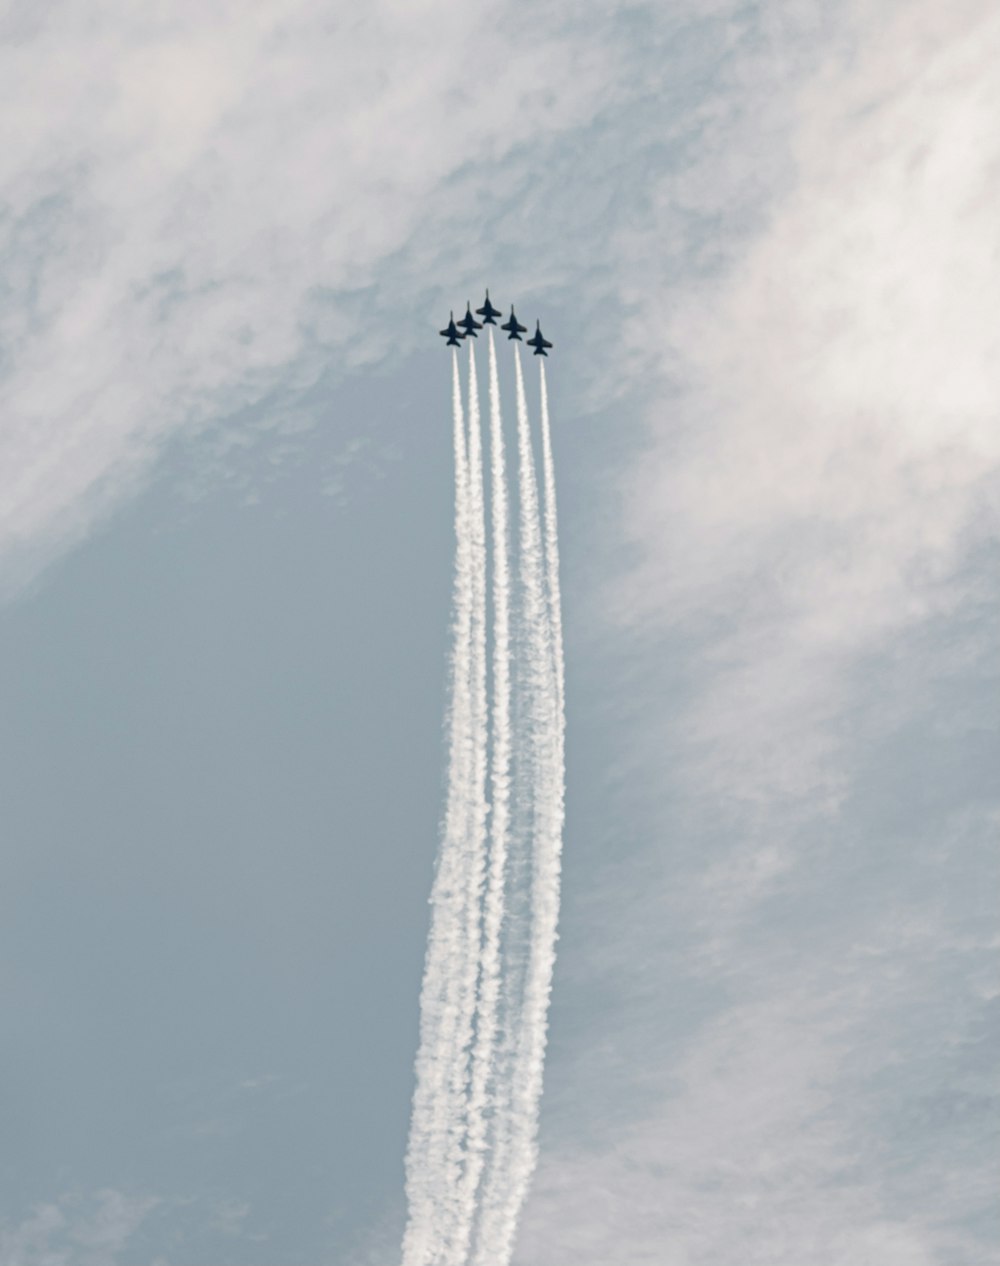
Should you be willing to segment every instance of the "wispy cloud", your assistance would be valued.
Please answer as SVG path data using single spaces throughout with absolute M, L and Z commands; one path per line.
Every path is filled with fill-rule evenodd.
M 976 888 L 996 885 L 995 867 L 982 862 L 983 823 L 977 815 L 958 815 L 944 830 L 937 820 L 921 836 L 884 844 L 863 862 L 843 837 L 814 852 L 810 876 L 737 917 L 697 888 L 697 871 L 679 862 L 665 885 L 642 899 L 614 884 L 603 913 L 611 920 L 624 908 L 635 931 L 611 937 L 628 955 L 613 971 L 622 995 L 611 1049 L 599 1048 L 604 1025 L 595 1025 L 596 1050 L 577 1054 L 575 1071 L 551 1069 L 550 1080 L 561 1086 L 550 1112 L 541 1169 L 527 1210 L 518 1261 L 564 1263 L 635 1262 L 728 1263 L 737 1244 L 744 1259 L 786 1266 L 805 1260 L 824 1266 L 845 1266 L 868 1255 L 892 1263 L 997 1261 L 985 1219 L 998 1175 L 990 1128 L 998 1092 L 988 1053 L 997 990 L 995 920 Z M 656 947 L 656 919 L 672 925 L 681 948 Z
M 0 1263 L 4 1266 L 114 1266 L 140 1226 L 161 1203 L 157 1198 L 129 1196 L 117 1190 L 105 1189 L 88 1198 L 76 1195 L 67 1195 L 56 1202 L 40 1205 L 16 1226 L 0 1225 Z
M 760 796 L 772 779 L 775 793 L 837 794 L 831 713 L 841 707 L 853 662 L 895 634 L 963 601 L 965 589 L 955 578 L 961 558 L 996 531 L 995 477 L 1000 455 L 994 407 L 1000 395 L 1000 294 L 991 282 L 1000 252 L 991 206 L 997 191 L 994 116 L 1000 96 L 990 68 L 1000 42 L 1000 25 L 988 8 L 970 3 L 942 15 L 932 6 L 907 6 L 855 31 L 857 48 L 825 65 L 795 96 L 795 185 L 766 212 L 766 225 L 721 275 L 682 288 L 666 322 L 645 321 L 644 346 L 657 335 L 683 396 L 651 416 L 650 447 L 629 496 L 630 528 L 646 555 L 625 589 L 625 616 L 697 634 L 715 684 L 688 719 L 704 751 L 731 754 L 722 775 L 730 792 L 739 777 L 744 796 Z
M 651 19 L 652 6 L 623 4 L 594 19 L 544 7 L 525 24 L 488 7 L 388 1 L 353 9 L 270 1 L 122 15 L 121 6 L 21 6 L 5 17 L 0 103 L 15 124 L 0 156 L 0 387 L 0 569 L 15 581 L 79 534 L 144 479 L 166 439 L 271 398 L 281 420 L 331 355 L 345 368 L 375 359 L 401 295 L 415 305 L 497 259 L 537 289 L 588 277 L 580 302 L 623 313 L 621 379 L 651 383 L 646 449 L 620 483 L 637 567 L 599 593 L 621 635 L 642 651 L 643 695 L 623 703 L 634 751 L 613 753 L 649 796 L 656 826 L 621 865 L 608 860 L 579 938 L 569 909 L 561 981 L 587 994 L 576 1053 L 550 1076 L 543 1163 L 520 1248 L 522 1262 L 788 1263 L 979 1263 L 992 1260 L 978 1218 L 992 1196 L 984 1123 L 996 1099 L 983 1038 L 997 992 L 985 856 L 998 821 L 986 745 L 993 735 L 998 435 L 997 136 L 1000 24 L 988 3 L 702 5 Z M 60 1200 L 3 1231 L 2 1266 L 113 1261 L 143 1203 L 106 1196 L 77 1212 Z M 610 353 L 584 369 L 596 397 L 614 396 Z M 655 689 L 668 670 L 684 683 L 668 716 Z M 618 989 L 611 1026 L 591 983 Z M 398 1210 L 376 1256 L 398 1251 Z
M 519 1261 L 713 1263 L 913 1263 L 997 1261 L 983 1222 L 996 1176 L 983 1114 L 995 1112 L 997 1086 L 981 1061 L 996 996 L 996 930 L 980 894 L 993 883 L 996 785 L 984 772 L 996 746 L 993 634 L 1000 392 L 997 201 L 1000 24 L 990 6 L 970 2 L 945 11 L 931 4 L 841 8 L 817 55 L 797 26 L 738 64 L 715 111 L 704 110 L 706 149 L 689 168 L 663 178 L 655 228 L 637 233 L 630 250 L 652 270 L 627 331 L 632 362 L 657 381 L 644 450 L 622 479 L 626 534 L 640 561 L 601 592 L 618 630 L 640 655 L 645 692 L 616 704 L 632 731 L 622 821 L 648 813 L 651 837 L 608 862 L 575 935 L 580 964 L 561 959 L 570 996 L 587 974 L 618 994 L 594 1021 L 582 1000 L 573 1012 L 578 1047 L 552 1075 L 543 1166 L 523 1232 Z M 751 161 L 759 153 L 769 176 L 755 188 Z
M 454 182 L 478 162 L 495 169 L 505 157 L 592 116 L 608 81 L 612 55 L 564 30 L 557 15 L 537 14 L 529 27 L 480 8 L 385 2 L 339 12 L 303 1 L 205 9 L 191 3 L 130 18 L 107 6 L 82 13 L 69 3 L 46 6 L 44 17 L 19 10 L 7 18 L 2 100 L 16 137 L 0 161 L 5 200 L 0 236 L 4 280 L 0 316 L 5 423 L 0 441 L 0 549 L 8 571 L 36 566 L 36 554 L 78 534 L 147 470 L 167 435 L 232 413 L 263 398 L 279 378 L 285 396 L 313 381 L 334 351 L 344 365 L 381 355 L 389 313 L 425 298 L 480 248 L 479 228 L 456 204 Z M 408 264 L 386 268 L 401 252 Z

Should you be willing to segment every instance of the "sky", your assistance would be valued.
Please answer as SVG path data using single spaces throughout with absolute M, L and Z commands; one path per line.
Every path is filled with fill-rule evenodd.
M 441 802 L 451 548 L 450 368 L 435 331 L 482 288 L 545 328 L 560 504 L 568 720 L 563 899 L 537 1171 L 518 1235 L 515 1266 L 859 1266 L 979 1266 L 998 1262 L 997 908 L 1000 385 L 1000 15 L 984 0 L 460 6 L 425 0 L 121 3 L 11 2 L 0 17 L 0 386 L 0 753 L 6 865 L 0 891 L 0 1266 L 387 1266 L 398 1261 L 421 974 Z

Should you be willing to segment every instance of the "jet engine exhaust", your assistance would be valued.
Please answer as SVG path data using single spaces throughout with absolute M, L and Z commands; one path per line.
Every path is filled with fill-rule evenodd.
M 540 359 L 540 489 L 518 340 L 514 344 L 517 517 L 512 535 L 500 381 L 492 319 L 486 319 L 489 380 L 488 485 L 484 470 L 475 345 L 470 340 L 466 411 L 463 406 L 457 344 L 452 344 L 453 435 L 455 454 L 455 562 L 447 735 L 447 787 L 421 999 L 420 1039 L 406 1169 L 408 1219 L 403 1245 L 403 1266 L 510 1266 L 519 1215 L 537 1160 L 537 1132 L 558 917 L 564 801 L 564 678 L 555 482 L 544 359 Z M 482 316 L 499 316 L 487 299 Z

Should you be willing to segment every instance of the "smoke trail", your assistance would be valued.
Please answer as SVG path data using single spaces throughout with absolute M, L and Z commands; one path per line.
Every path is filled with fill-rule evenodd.
M 564 692 L 555 490 L 544 364 L 541 368 L 542 503 L 541 507 L 519 349 L 515 349 L 518 478 L 517 584 L 511 584 L 506 466 L 495 344 L 489 331 L 490 456 L 493 583 L 492 699 L 487 698 L 487 549 L 481 425 L 475 356 L 470 346 L 467 431 L 456 354 L 452 374 L 456 493 L 456 561 L 452 619 L 451 700 L 448 716 L 448 787 L 439 858 L 432 894 L 432 920 L 421 1000 L 421 1035 L 407 1165 L 409 1216 L 403 1247 L 403 1266 L 465 1266 L 470 1259 L 478 1266 L 509 1266 L 517 1220 L 536 1161 L 538 1119 L 557 926 L 564 799 Z M 493 794 L 492 817 L 487 797 L 487 773 Z
M 483 937 L 483 894 L 486 877 L 487 814 L 487 758 L 489 723 L 487 696 L 486 536 L 481 424 L 474 342 L 469 351 L 468 416 L 468 496 L 472 602 L 470 674 L 470 740 L 467 833 L 464 870 L 465 895 L 462 957 L 453 965 L 461 980 L 458 1003 L 458 1026 L 451 1064 L 451 1104 L 462 1104 L 462 1109 L 452 1113 L 450 1154 L 461 1168 L 447 1189 L 447 1210 L 441 1220 L 442 1261 L 445 1266 L 464 1266 L 469 1232 L 466 1195 L 472 1166 L 469 1150 L 474 1123 L 472 1096 L 473 1044 Z
M 492 805 L 489 860 L 485 891 L 477 1021 L 468 1112 L 468 1159 L 464 1185 L 464 1220 L 460 1244 L 464 1255 L 468 1248 L 476 1210 L 476 1195 L 483 1169 L 491 1109 L 496 1110 L 495 1076 L 496 1044 L 501 984 L 501 932 L 504 918 L 511 787 L 511 681 L 509 535 L 505 453 L 495 345 L 492 328 L 489 332 L 489 366 L 491 517 L 493 556 L 492 766 L 491 771 Z
M 405 1266 L 423 1266 L 432 1259 L 443 1216 L 442 1203 L 458 1178 L 453 1122 L 461 1110 L 451 1073 L 460 1015 L 455 962 L 461 962 L 466 915 L 465 850 L 470 818 L 469 788 L 471 773 L 473 575 L 470 512 L 469 464 L 456 350 L 452 370 L 456 558 L 452 605 L 451 698 L 448 716 L 448 768 L 446 804 L 439 855 L 431 897 L 432 914 L 421 999 L 421 1026 L 409 1144 L 406 1159 L 406 1186 L 409 1214 L 403 1249 Z
M 555 491 L 544 367 L 541 363 L 542 436 L 545 502 L 545 597 L 544 636 L 537 651 L 545 657 L 539 667 L 539 705 L 536 744 L 538 771 L 531 898 L 532 914 L 532 941 L 525 992 L 512 1116 L 519 1126 L 512 1160 L 508 1200 L 498 1261 L 509 1262 L 517 1220 L 537 1159 L 537 1136 L 559 909 L 565 781 L 564 742 L 564 684 Z M 522 408 L 523 382 L 519 355 L 517 361 L 519 414 Z
M 555 483 L 548 404 L 545 361 L 539 358 L 544 502 L 544 519 L 546 576 L 557 701 L 556 753 L 557 773 L 561 769 L 560 784 L 564 779 L 565 708 L 564 695 L 564 679 L 565 675 L 559 570 L 559 553 Z M 560 839 L 564 814 L 564 788 L 561 784 L 558 823 Z
M 558 902 L 561 825 L 557 826 L 555 807 L 562 799 L 562 771 L 556 739 L 559 696 L 553 654 L 551 608 L 541 530 L 536 476 L 519 349 L 515 349 L 519 482 L 519 655 L 523 655 L 520 674 L 517 742 L 520 758 L 516 805 L 519 820 L 527 824 L 532 854 L 530 897 L 531 935 L 522 987 L 516 961 L 508 964 L 513 990 L 507 1019 L 508 1059 L 500 1058 L 506 1100 L 498 1107 L 488 1187 L 483 1195 L 475 1258 L 476 1266 L 504 1266 L 510 1259 L 517 1219 L 535 1163 L 538 1108 L 541 1086 Z
M 549 1003 L 555 959 L 560 893 L 562 840 L 565 808 L 565 693 L 556 497 L 544 360 L 540 364 L 541 427 L 543 470 L 546 611 L 548 664 L 543 708 L 544 732 L 539 735 L 539 763 L 532 885 L 532 941 L 524 1005 L 513 1115 L 520 1128 L 512 1166 L 504 1239 L 498 1261 L 509 1262 L 517 1218 L 537 1162 L 537 1130 L 547 1039 Z

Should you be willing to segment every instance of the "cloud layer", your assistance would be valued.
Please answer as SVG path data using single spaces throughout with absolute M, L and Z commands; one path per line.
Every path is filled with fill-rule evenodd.
M 665 175 L 657 200 L 661 225 L 635 238 L 635 255 L 660 262 L 655 284 L 703 232 L 711 245 L 659 315 L 640 295 L 630 337 L 635 362 L 659 377 L 643 452 L 621 480 L 626 533 L 639 562 L 610 583 L 612 620 L 635 648 L 648 705 L 629 692 L 613 709 L 633 730 L 615 822 L 610 824 L 600 894 L 588 893 L 564 940 L 586 939 L 590 970 L 608 992 L 601 1024 L 586 1019 L 579 968 L 564 962 L 567 1015 L 578 1028 L 574 1055 L 550 1071 L 549 1149 L 523 1237 L 520 1261 L 706 1263 L 896 1263 L 997 1261 L 986 1219 L 996 1175 L 987 1137 L 998 1089 L 983 1060 L 997 998 L 995 925 L 981 896 L 994 869 L 997 680 L 992 655 L 1000 443 L 997 428 L 1000 235 L 996 226 L 999 21 L 988 5 L 859 7 L 815 64 L 792 37 L 767 46 L 783 109 L 776 115 L 758 78 L 726 100 L 712 148 L 689 170 Z M 770 143 L 765 190 L 729 178 Z M 630 843 L 645 814 L 650 838 Z
M 563 402 L 616 402 L 615 438 L 638 398 L 645 409 L 642 453 L 617 449 L 621 518 L 600 501 L 603 554 L 590 561 L 569 534 L 570 609 L 578 618 L 601 608 L 619 697 L 602 717 L 588 696 L 586 637 L 570 636 L 571 798 L 614 806 L 606 840 L 568 841 L 569 888 L 540 1174 L 519 1249 L 522 1263 L 693 1263 L 841 1266 L 997 1261 L 985 1217 L 994 1186 L 987 1131 L 997 1092 L 984 1052 L 997 997 L 989 851 L 995 833 L 998 391 L 998 20 L 987 3 L 680 8 L 622 4 L 584 18 L 567 7 L 532 11 L 530 23 L 484 6 L 389 2 L 350 8 L 268 0 L 249 6 L 20 6 L 6 14 L 0 100 L 13 125 L 0 158 L 0 373 L 6 409 L 0 436 L 0 572 L 7 587 L 25 579 L 140 485 L 169 440 L 271 400 L 278 419 L 329 364 L 358 367 L 425 334 L 395 319 L 495 265 L 534 290 L 575 299 L 580 373 Z M 74 1233 L 57 1203 L 5 1232 L 6 1261 L 113 1261 L 151 1205 L 105 1193 Z M 606 475 L 561 434 L 566 471 L 601 496 Z M 572 780 L 583 746 L 605 742 L 594 790 Z M 638 562 L 611 577 L 600 572 L 616 549 Z
M 495 168 L 513 153 L 591 117 L 610 72 L 612 53 L 565 33 L 557 16 L 538 15 L 529 29 L 482 8 L 386 2 L 361 9 L 269 1 L 253 5 L 153 7 L 128 18 L 115 6 L 50 5 L 7 15 L 2 94 L 13 137 L 2 158 L 0 338 L 6 421 L 0 442 L 1 557 L 8 568 L 77 534 L 144 472 L 172 432 L 208 424 L 262 399 L 278 382 L 286 402 L 332 358 L 347 364 L 382 354 L 391 315 L 414 310 L 468 252 L 481 247 L 483 188 L 462 191 L 462 173 L 478 163 Z

